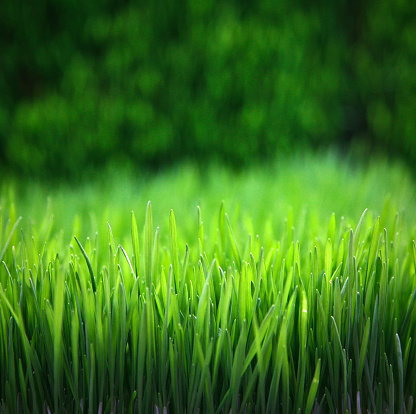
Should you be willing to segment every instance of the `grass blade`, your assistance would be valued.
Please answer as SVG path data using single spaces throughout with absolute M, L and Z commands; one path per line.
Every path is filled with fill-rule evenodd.
M 229 233 L 229 238 L 233 255 L 236 262 L 237 267 L 241 272 L 241 260 L 237 245 L 237 242 L 233 231 L 231 225 L 230 221 L 227 214 L 225 214 L 225 217 L 227 222 Z
M 140 248 L 139 235 L 136 221 L 135 216 L 133 211 L 132 210 L 131 217 L 131 234 L 133 250 L 133 263 L 135 271 L 136 277 L 139 277 L 140 269 Z
M 153 240 L 153 226 L 152 211 L 151 202 L 149 201 L 147 205 L 146 211 L 145 222 L 144 239 L 145 241 L 144 245 L 145 253 L 145 263 L 144 261 L 145 273 L 146 286 L 149 290 L 151 288 L 152 280 L 152 262 Z
M 84 249 L 79 241 L 75 235 L 74 237 L 85 259 L 87 265 L 91 280 L 93 291 L 94 292 L 96 292 L 96 285 L 95 278 L 91 263 Z
M 321 359 L 319 359 L 315 371 L 313 378 L 308 395 L 305 410 L 305 414 L 310 414 L 312 410 L 317 391 L 318 390 L 320 374 L 321 364 Z
M 13 235 L 18 225 L 22 218 L 23 217 L 19 217 L 16 221 L 12 228 L 8 237 L 3 248 L 3 249 L 0 254 L 0 262 L 2 261 L 4 256 L 11 241 L 13 237 Z M 0 230 L 1 232 L 1 227 Z

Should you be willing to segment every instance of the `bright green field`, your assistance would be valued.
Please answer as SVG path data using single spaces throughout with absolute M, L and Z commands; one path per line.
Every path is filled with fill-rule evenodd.
M 343 412 L 414 412 L 413 398 L 416 393 L 416 350 L 414 339 L 416 332 L 416 250 L 415 246 L 416 194 L 413 178 L 403 166 L 375 160 L 366 167 L 330 155 L 305 155 L 236 174 L 219 165 L 200 170 L 191 163 L 152 177 L 114 169 L 75 188 L 65 187 L 49 188 L 44 184 L 3 180 L 0 204 L 0 397 L 0 412 L 120 412 L 238 412 L 328 413 Z
M 217 213 L 223 201 L 233 223 L 247 224 L 251 233 L 262 234 L 266 222 L 271 221 L 274 229 L 278 231 L 287 215 L 293 215 L 297 228 L 304 225 L 305 216 L 326 221 L 333 212 L 339 218 L 344 217 L 350 223 L 356 222 L 366 208 L 376 215 L 381 214 L 386 201 L 390 200 L 391 209 L 406 214 L 401 218 L 408 220 L 409 225 L 416 224 L 416 186 L 408 170 L 399 163 L 391 164 L 379 159 L 372 161 L 365 167 L 351 159 L 343 159 L 330 153 L 315 156 L 307 154 L 296 156 L 270 165 L 255 167 L 236 175 L 231 172 L 223 165 L 212 165 L 207 168 L 188 163 L 152 176 L 114 168 L 97 177 L 87 178 L 77 187 L 55 185 L 51 187 L 31 181 L 17 183 L 7 179 L 2 184 L 1 197 L 3 208 L 13 200 L 16 207 L 16 215 L 23 216 L 22 227 L 28 229 L 32 224 L 38 231 L 45 226 L 44 221 L 53 217 L 52 232 L 64 230 L 64 238 L 69 242 L 75 234 L 81 239 L 93 235 L 97 231 L 105 233 L 108 221 L 119 241 L 130 234 L 129 216 L 133 210 L 139 222 L 143 222 L 145 205 L 151 200 L 155 225 L 166 229 L 170 209 L 174 210 L 180 229 L 180 234 L 187 238 L 195 236 L 197 206 L 200 206 L 207 222 L 215 233 Z M 247 236 L 245 228 L 241 237 Z

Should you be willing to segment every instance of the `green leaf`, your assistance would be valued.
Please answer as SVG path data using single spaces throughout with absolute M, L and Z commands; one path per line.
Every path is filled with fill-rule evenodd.
M 133 263 L 135 271 L 136 277 L 139 277 L 140 271 L 140 248 L 139 235 L 136 221 L 135 216 L 133 211 L 132 210 L 131 217 L 131 232 L 133 251 Z
M 325 271 L 328 282 L 331 278 L 332 274 L 332 244 L 331 239 L 328 239 L 326 244 L 325 255 Z
M 170 245 L 171 257 L 173 268 L 173 272 L 175 283 L 176 289 L 179 293 L 179 288 L 180 280 L 182 275 L 180 270 L 178 245 L 177 238 L 177 233 L 175 215 L 172 209 L 169 216 L 169 225 Z
M 378 249 L 379 240 L 380 236 L 380 217 L 378 217 L 373 227 L 372 237 L 371 240 L 368 258 L 366 277 L 367 281 L 371 273 L 375 263 L 376 254 Z
M 18 225 L 22 218 L 23 217 L 19 217 L 16 221 L 12 228 L 8 237 L 2 250 L 0 254 L 0 262 L 2 261 L 4 256 L 11 241 L 13 237 L 13 235 Z M 0 227 L 0 231 L 2 230 Z
M 358 383 L 358 388 L 360 388 L 360 384 L 361 382 L 365 359 L 367 352 L 369 337 L 371 325 L 370 318 L 368 316 L 363 336 L 361 343 L 359 360 Z
M 244 320 L 233 359 L 232 365 L 231 382 L 230 389 L 232 392 L 232 412 L 237 414 L 241 379 L 244 372 L 243 370 L 245 357 L 245 350 L 247 339 L 247 324 Z
M 62 350 L 62 328 L 64 312 L 64 276 L 62 272 L 57 272 L 57 277 L 55 281 L 54 300 L 53 330 L 54 379 L 54 392 L 55 412 L 60 412 L 60 407 L 59 403 L 63 401 L 62 390 L 63 392 L 63 382 L 62 373 L 63 369 Z
M 329 222 L 328 229 L 327 239 L 333 240 L 334 242 L 335 238 L 336 222 L 335 213 L 332 213 L 331 217 Z
M 399 386 L 399 413 L 403 413 L 404 414 L 404 385 L 403 364 L 403 360 L 401 344 L 400 339 L 398 334 L 396 334 L 395 337 L 395 346 L 397 363 L 397 367 Z
M 359 240 L 360 235 L 364 220 L 364 218 L 368 210 L 367 207 L 363 212 L 358 223 L 355 231 L 354 242 L 354 251 L 356 251 L 358 246 Z
M 96 287 L 95 278 L 92 267 L 91 263 L 84 249 L 79 241 L 75 235 L 74 237 L 83 255 L 87 265 L 91 280 L 93 291 L 94 292 L 96 291 Z
M 241 260 L 237 245 L 237 242 L 232 229 L 227 213 L 225 216 L 227 222 L 229 233 L 229 238 L 233 255 L 236 262 L 237 267 L 241 272 Z
M 305 410 L 305 414 L 310 414 L 312 410 L 317 391 L 318 390 L 320 375 L 321 363 L 321 359 L 319 359 L 315 371 L 308 395 Z
M 226 238 L 225 233 L 225 223 L 226 219 L 225 216 L 225 212 L 224 201 L 222 201 L 220 208 L 219 214 L 218 231 L 219 232 L 220 252 L 225 253 L 225 242 Z
M 127 253 L 121 245 L 119 245 L 118 248 L 120 248 L 124 256 L 125 257 L 131 271 L 131 273 L 135 278 L 135 272 L 129 258 Z
M 145 273 L 146 287 L 150 289 L 152 282 L 152 263 L 153 241 L 153 226 L 152 211 L 151 202 L 149 201 L 147 205 L 145 219 L 144 241 L 145 257 L 144 265 L 145 269 Z

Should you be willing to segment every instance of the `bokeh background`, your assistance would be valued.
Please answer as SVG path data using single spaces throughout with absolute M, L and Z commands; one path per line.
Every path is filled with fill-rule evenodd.
M 154 170 L 188 158 L 203 164 L 212 158 L 237 169 L 306 148 L 313 151 L 329 147 L 365 158 L 379 152 L 404 159 L 411 167 L 416 159 L 416 2 L 404 0 L 338 0 L 251 1 L 247 0 L 161 0 L 157 1 L 69 0 L 6 1 L 0 14 L 0 161 L 4 175 L 9 171 L 22 176 L 76 180 L 109 164 Z

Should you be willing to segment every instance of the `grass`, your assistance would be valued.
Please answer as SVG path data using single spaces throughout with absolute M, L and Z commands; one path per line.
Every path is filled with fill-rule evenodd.
M 408 170 L 399 163 L 392 164 L 381 160 L 370 161 L 370 166 L 364 167 L 353 160 L 343 159 L 330 153 L 317 155 L 305 154 L 282 160 L 275 164 L 255 167 L 236 175 L 230 172 L 222 165 L 211 165 L 203 169 L 190 163 L 153 175 L 136 173 L 128 170 L 110 169 L 102 176 L 85 179 L 79 186 L 72 187 L 64 184 L 51 186 L 30 180 L 20 181 L 6 180 L 0 181 L 0 199 L 3 205 L 15 203 L 17 216 L 23 216 L 24 220 L 20 224 L 26 232 L 30 233 L 34 230 L 45 239 L 47 231 L 56 234 L 62 231 L 64 240 L 69 244 L 75 234 L 81 240 L 98 232 L 100 237 L 105 235 L 108 221 L 120 242 L 127 242 L 130 237 L 130 227 L 127 218 L 134 209 L 139 223 L 144 221 L 144 206 L 148 200 L 152 200 L 154 221 L 163 229 L 167 229 L 169 210 L 174 209 L 183 237 L 187 241 L 194 237 L 195 221 L 194 216 L 198 204 L 214 225 L 209 231 L 215 233 L 217 227 L 213 217 L 223 200 L 231 216 L 237 235 L 245 238 L 245 229 L 240 232 L 239 222 L 249 225 L 251 233 L 262 234 L 266 221 L 272 221 L 279 232 L 285 217 L 291 215 L 298 228 L 303 225 L 305 214 L 314 215 L 318 222 L 325 220 L 333 213 L 352 223 L 367 207 L 371 212 L 380 214 L 387 198 L 391 198 L 392 208 L 402 213 L 402 219 L 412 224 L 416 222 L 416 193 L 413 179 Z
M 411 178 L 401 166 L 376 163 L 368 168 L 358 168 L 329 157 L 295 159 L 268 171 L 253 169 L 235 177 L 222 168 L 202 174 L 189 165 L 137 184 L 136 178 L 108 174 L 101 189 L 99 180 L 78 190 L 63 188 L 53 190 L 46 215 L 41 201 L 49 191 L 36 184 L 5 184 L 2 191 L 0 226 L 0 412 L 181 412 L 349 413 L 415 412 L 413 397 L 416 393 L 415 305 L 416 297 L 415 197 Z

